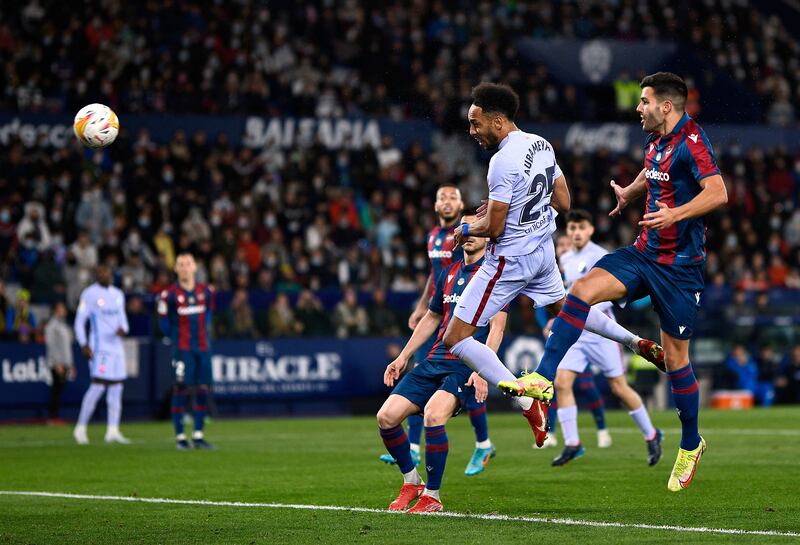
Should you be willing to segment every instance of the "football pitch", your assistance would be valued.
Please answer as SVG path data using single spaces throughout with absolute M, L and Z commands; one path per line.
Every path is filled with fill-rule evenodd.
M 482 474 L 469 478 L 462 473 L 475 444 L 468 418 L 460 416 L 448 425 L 450 452 L 441 495 L 447 515 L 412 515 L 383 512 L 402 484 L 398 470 L 377 461 L 383 450 L 374 419 L 365 417 L 312 419 L 216 420 L 208 426 L 207 436 L 218 448 L 213 451 L 175 452 L 169 422 L 123 425 L 123 432 L 135 442 L 128 446 L 103 444 L 104 425 L 90 425 L 91 446 L 77 446 L 72 440 L 70 427 L 0 426 L 0 544 L 11 543 L 536 543 L 780 543 L 798 543 L 800 537 L 800 407 L 740 412 L 702 411 L 700 428 L 709 445 L 691 488 L 673 495 L 665 487 L 678 445 L 678 421 L 673 412 L 654 413 L 654 423 L 666 430 L 664 459 L 652 469 L 645 464 L 645 445 L 626 413 L 612 410 L 607 415 L 614 442 L 611 448 L 598 450 L 590 417 L 582 413 L 580 423 L 587 455 L 561 468 L 550 468 L 550 461 L 561 449 L 531 450 L 532 436 L 524 419 L 514 414 L 490 414 L 490 433 L 499 453 Z

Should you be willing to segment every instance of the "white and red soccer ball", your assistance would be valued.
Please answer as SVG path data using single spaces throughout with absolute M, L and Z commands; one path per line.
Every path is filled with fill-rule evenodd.
M 102 104 L 95 103 L 82 107 L 75 117 L 73 125 L 74 132 L 79 141 L 84 145 L 91 148 L 103 148 L 113 143 L 117 136 L 119 131 L 119 121 L 117 115 L 109 107 Z

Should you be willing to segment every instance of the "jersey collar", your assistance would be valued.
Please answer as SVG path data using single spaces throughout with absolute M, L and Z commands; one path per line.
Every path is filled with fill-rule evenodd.
M 478 261 L 470 265 L 467 265 L 464 261 L 461 269 L 465 272 L 469 272 L 470 273 L 479 268 L 484 261 L 484 257 L 481 257 Z
M 679 133 L 687 122 L 691 119 L 685 111 L 682 117 L 670 133 L 669 135 L 670 137 Z
M 502 149 L 509 141 L 512 134 L 513 134 L 520 131 L 518 128 L 517 130 L 509 132 L 507 136 L 502 140 L 498 146 L 498 150 Z

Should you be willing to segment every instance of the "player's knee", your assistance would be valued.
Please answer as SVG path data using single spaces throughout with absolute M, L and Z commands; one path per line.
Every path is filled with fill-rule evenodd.
M 570 377 L 566 375 L 561 373 L 557 373 L 554 384 L 557 392 L 557 395 L 563 397 L 562 392 L 567 392 L 572 390 L 573 382 Z
M 382 407 L 378 412 L 376 416 L 379 427 L 383 429 L 387 429 L 392 428 L 396 426 L 400 423 L 396 416 L 388 409 Z
M 592 283 L 585 278 L 580 278 L 574 282 L 570 290 L 570 294 L 590 304 L 589 299 L 593 298 L 593 290 Z
M 611 392 L 615 397 L 622 398 L 627 394 L 631 388 L 626 382 L 614 381 L 609 384 Z
M 443 337 L 443 342 L 446 347 L 450 349 L 461 341 L 467 336 L 463 334 L 464 333 L 454 328 L 448 328 Z
M 426 406 L 423 418 L 424 425 L 427 427 L 445 425 L 450 417 L 450 413 L 439 407 L 431 407 L 430 409 Z

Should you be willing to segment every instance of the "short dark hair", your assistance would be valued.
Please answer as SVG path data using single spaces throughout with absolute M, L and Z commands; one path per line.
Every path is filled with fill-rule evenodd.
M 475 106 L 479 107 L 485 112 L 495 112 L 503 115 L 513 122 L 519 108 L 519 97 L 515 91 L 509 86 L 505 84 L 498 84 L 487 82 L 483 82 L 474 87 L 471 92 L 472 102 Z
M 675 106 L 678 110 L 684 110 L 688 95 L 688 89 L 686 84 L 683 79 L 674 73 L 666 72 L 658 72 L 644 77 L 640 84 L 640 88 L 652 87 L 656 96 L 660 100 L 669 99 Z
M 571 209 L 566 215 L 566 223 L 568 224 L 573 222 L 578 223 L 585 221 L 593 225 L 593 219 L 591 215 L 588 211 L 581 209 Z

